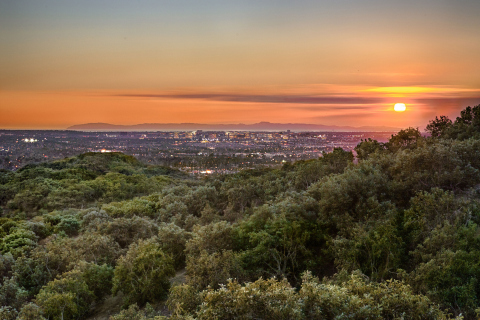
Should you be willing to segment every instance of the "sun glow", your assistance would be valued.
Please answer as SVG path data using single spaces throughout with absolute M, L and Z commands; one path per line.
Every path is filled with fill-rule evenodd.
M 397 112 L 404 112 L 406 109 L 406 105 L 403 103 L 396 103 L 394 106 L 394 110 Z

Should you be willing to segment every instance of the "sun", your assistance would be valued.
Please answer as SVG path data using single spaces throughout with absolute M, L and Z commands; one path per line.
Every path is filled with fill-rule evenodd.
M 394 106 L 394 110 L 397 112 L 404 112 L 406 109 L 406 105 L 403 103 L 396 103 Z

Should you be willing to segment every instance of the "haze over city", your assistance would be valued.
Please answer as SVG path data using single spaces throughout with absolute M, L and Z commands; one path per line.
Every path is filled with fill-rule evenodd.
M 444 114 L 454 119 L 464 107 L 480 103 L 480 42 L 478 38 L 480 2 L 475 0 L 365 1 L 342 0 L 338 1 L 174 1 L 13 1 L 0 1 L 0 69 L 0 129 L 64 129 L 72 125 L 101 122 L 122 125 L 161 123 L 251 124 L 266 121 L 278 123 L 299 123 L 353 126 L 423 127 L 436 115 Z M 394 112 L 394 103 L 406 103 L 406 111 Z

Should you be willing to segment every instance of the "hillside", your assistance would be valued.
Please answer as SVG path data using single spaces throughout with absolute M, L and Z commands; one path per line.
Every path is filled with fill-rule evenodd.
M 103 154 L 90 153 L 54 162 L 29 166 L 15 172 L 0 171 L 1 240 L 0 271 L 0 319 L 84 319 L 106 311 L 101 308 L 103 300 L 121 302 L 124 310 L 109 319 L 345 319 L 412 319 L 477 319 L 480 306 L 480 106 L 465 109 L 455 121 L 444 118 L 433 119 L 427 128 L 431 136 L 426 138 L 415 128 L 402 129 L 386 143 L 370 140 L 362 141 L 357 147 L 358 161 L 354 161 L 353 154 L 338 148 L 318 159 L 285 164 L 278 168 L 247 170 L 239 173 L 194 180 L 173 169 L 147 166 L 121 153 Z M 172 284 L 171 279 L 185 270 L 185 284 Z M 171 313 L 165 316 L 153 307 L 166 304 Z

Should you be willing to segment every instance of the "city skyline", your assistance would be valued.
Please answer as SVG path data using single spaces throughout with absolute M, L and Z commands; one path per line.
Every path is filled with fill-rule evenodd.
M 353 126 L 425 127 L 429 120 L 440 114 L 455 118 L 464 107 L 480 104 L 480 43 L 478 39 L 480 2 L 471 0 L 368 1 L 302 1 L 293 3 L 285 1 L 202 1 L 96 1 L 68 2 L 55 0 L 31 1 L 4 1 L 0 3 L 0 41 L 3 45 L 0 54 L 0 129 L 63 129 L 76 124 L 99 122 L 126 125 L 142 123 L 197 123 L 220 124 L 271 122 Z M 394 112 L 394 103 L 406 103 L 406 112 Z

